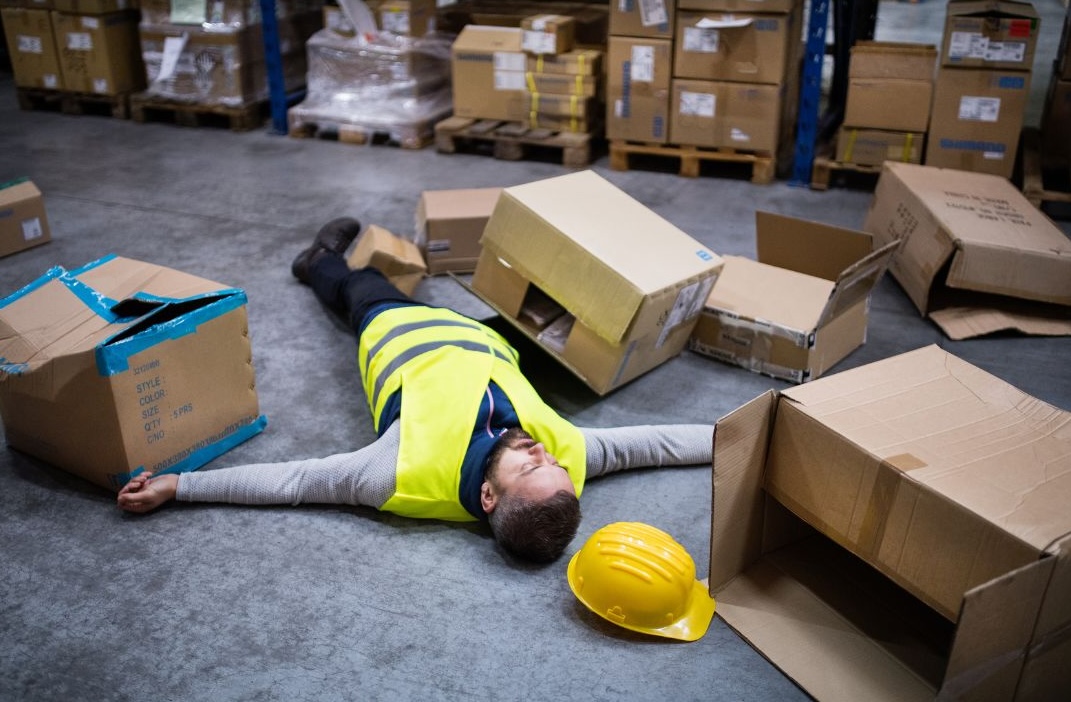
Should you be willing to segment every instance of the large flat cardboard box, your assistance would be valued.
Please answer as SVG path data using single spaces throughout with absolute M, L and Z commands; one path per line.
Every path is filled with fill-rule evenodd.
M 922 159 L 925 133 L 917 132 L 905 132 L 859 128 L 843 126 L 838 130 L 836 145 L 836 160 L 840 162 L 874 166 L 879 166 L 887 160 L 911 163 L 921 163 Z
M 672 84 L 672 95 L 670 129 L 670 142 L 675 144 L 739 149 L 772 154 L 777 151 L 781 132 L 783 101 L 783 86 L 772 85 L 706 81 L 674 78 Z
M 467 25 L 452 44 L 451 59 L 454 116 L 514 121 L 523 119 L 527 85 L 525 81 L 526 57 L 522 47 L 523 33 L 519 27 L 500 27 L 477 25 Z
M 1015 2 L 1007 0 L 957 0 L 948 3 L 941 52 L 942 65 L 952 67 L 990 68 L 1027 71 L 1031 71 L 1040 28 L 1040 18 L 1030 2 Z
M 27 179 L 19 179 L 5 183 L 0 183 L 0 256 L 5 256 L 51 241 L 51 234 L 41 192 L 33 182 Z
M 414 242 L 396 235 L 390 231 L 377 225 L 369 225 L 361 234 L 346 259 L 349 269 L 355 269 L 371 266 L 384 274 L 399 290 L 411 296 L 427 271 L 427 267 L 420 249 Z
M 926 152 L 924 162 L 928 165 L 994 174 L 1010 178 L 1013 172 L 1030 91 L 1030 73 L 976 69 L 942 69 L 938 73 Z
M 755 14 L 735 12 L 730 13 L 682 11 L 678 12 L 674 61 L 674 77 L 751 83 L 780 84 L 785 81 L 787 71 L 795 66 L 801 50 L 800 27 L 802 6 L 797 6 L 796 11 L 782 14 Z
M 951 339 L 963 339 L 1008 330 L 1037 335 L 1064 335 L 1071 332 L 1071 240 L 1006 179 L 996 176 L 887 161 L 883 166 L 863 227 L 881 245 L 900 238 L 904 241 L 888 267 L 922 315 L 930 317 Z
M 757 260 L 736 256 L 724 256 L 724 266 L 704 306 L 704 310 L 689 342 L 692 350 L 756 372 L 799 383 L 816 379 L 866 341 L 870 293 L 885 271 L 899 241 L 893 241 L 875 250 L 870 234 L 760 211 L 756 213 Z
M 243 291 L 169 268 L 109 255 L 72 271 L 56 266 L 32 284 L 0 302 L 0 323 L 7 332 L 0 344 L 0 408 L 7 444 L 114 491 L 140 472 L 175 473 L 196 469 L 262 430 L 267 422 L 259 412 Z
M 480 239 L 502 191 L 498 186 L 489 188 L 455 189 L 424 191 L 419 199 L 416 212 L 416 223 L 417 243 L 423 252 L 428 271 L 432 275 L 451 272 L 470 273 L 474 270 L 481 251 Z
M 138 39 L 138 13 L 133 10 L 99 15 L 79 15 L 53 12 L 53 27 L 56 45 L 59 50 L 64 89 L 73 92 L 113 95 L 140 90 L 145 86 L 145 70 L 141 60 Z
M 609 32 L 612 37 L 622 36 L 664 39 L 672 41 L 674 37 L 674 30 L 677 7 L 676 0 L 615 0 L 609 3 Z
M 0 11 L 15 83 L 18 87 L 57 90 L 64 88 L 59 55 L 52 26 L 51 13 L 46 9 L 35 9 L 3 7 Z
M 836 702 L 954 699 L 1059 700 L 1071 689 L 1071 637 L 1071 510 L 1071 416 L 932 345 L 759 398 L 718 420 L 715 431 L 709 588 L 718 601 L 718 615 L 814 698 Z
M 669 138 L 673 49 L 673 41 L 668 39 L 641 38 L 610 36 L 607 60 L 607 101 L 606 134 L 608 138 L 658 144 L 667 143 Z
M 597 393 L 605 394 L 679 354 L 685 347 L 723 261 L 719 256 L 590 169 L 504 189 L 484 232 L 483 247 L 472 282 L 472 289 L 501 315 L 549 353 Z

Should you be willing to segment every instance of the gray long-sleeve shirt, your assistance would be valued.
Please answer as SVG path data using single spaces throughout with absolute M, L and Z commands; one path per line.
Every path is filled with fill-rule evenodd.
M 313 503 L 362 505 L 380 508 L 395 492 L 395 470 L 399 449 L 400 423 L 396 422 L 375 442 L 354 452 L 338 454 L 324 458 L 242 466 L 179 474 L 177 500 L 220 502 L 260 505 Z M 707 425 L 683 425 L 647 425 L 612 428 L 581 428 L 586 447 L 587 480 L 610 473 L 640 467 L 711 465 L 714 427 Z

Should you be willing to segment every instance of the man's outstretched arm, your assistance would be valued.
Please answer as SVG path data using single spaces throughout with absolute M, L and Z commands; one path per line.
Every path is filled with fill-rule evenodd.
M 711 465 L 713 448 L 713 425 L 680 424 L 676 425 L 643 425 L 609 428 L 580 428 L 586 440 L 587 454 L 587 475 L 589 479 L 610 473 L 634 468 L 651 467 L 701 465 Z

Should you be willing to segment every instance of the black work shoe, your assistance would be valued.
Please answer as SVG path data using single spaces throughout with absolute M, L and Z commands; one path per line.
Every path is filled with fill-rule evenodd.
M 302 251 L 294 260 L 292 264 L 292 274 L 303 283 L 308 283 L 310 270 L 313 263 L 322 254 L 329 251 L 342 255 L 361 231 L 361 223 L 355 219 L 348 217 L 341 217 L 333 220 L 324 225 L 318 232 L 312 245 Z

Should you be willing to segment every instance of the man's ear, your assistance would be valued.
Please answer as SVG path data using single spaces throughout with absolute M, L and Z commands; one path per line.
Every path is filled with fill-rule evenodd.
M 481 505 L 485 513 L 489 514 L 494 510 L 498 500 L 497 496 L 490 481 L 484 481 L 481 486 L 480 493 L 480 497 Z

